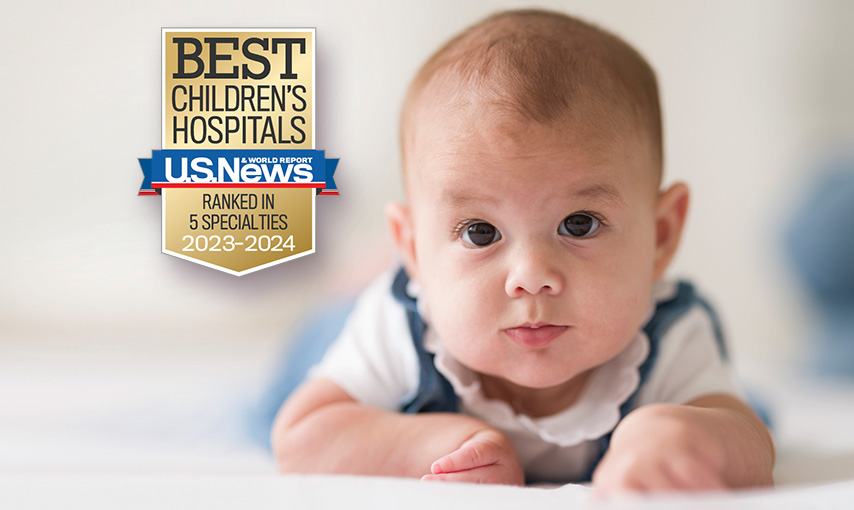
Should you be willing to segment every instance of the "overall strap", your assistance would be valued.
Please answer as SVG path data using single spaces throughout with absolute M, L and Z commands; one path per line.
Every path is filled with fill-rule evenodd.
M 422 412 L 456 412 L 458 407 L 458 399 L 450 383 L 436 368 L 434 362 L 434 354 L 425 350 L 423 343 L 427 326 L 418 312 L 416 300 L 407 294 L 406 290 L 409 278 L 402 267 L 396 275 L 392 284 L 392 293 L 396 300 L 404 306 L 406 313 L 411 336 L 418 360 L 420 369 L 418 390 L 413 398 L 409 402 L 402 404 L 402 411 L 411 414 Z
M 711 318 L 716 342 L 723 358 L 727 359 L 727 354 L 721 328 L 716 314 L 707 302 L 697 295 L 692 285 L 686 282 L 680 281 L 672 298 L 657 304 L 654 314 L 644 327 L 643 330 L 649 341 L 649 352 L 648 356 L 638 369 L 640 378 L 637 388 L 634 392 L 623 404 L 620 409 L 620 421 L 635 408 L 638 395 L 641 389 L 648 380 L 657 359 L 661 340 L 673 324 L 696 305 L 702 306 Z M 591 480 L 593 472 L 607 451 L 613 430 L 599 439 L 599 453 L 590 466 L 584 477 L 577 481 L 586 482 Z

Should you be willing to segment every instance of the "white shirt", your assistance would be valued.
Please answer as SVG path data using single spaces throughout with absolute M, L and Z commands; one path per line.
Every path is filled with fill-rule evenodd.
M 504 401 L 488 398 L 482 393 L 479 375 L 456 361 L 444 347 L 440 339 L 428 328 L 424 340 L 425 350 L 435 353 L 434 362 L 437 369 L 451 384 L 459 398 L 460 412 L 481 419 L 505 433 L 518 450 L 528 480 L 559 480 L 575 478 L 584 474 L 599 449 L 596 440 L 612 430 L 621 418 L 619 408 L 636 390 L 640 381 L 638 368 L 649 355 L 649 340 L 642 330 L 619 355 L 594 369 L 575 404 L 553 415 L 537 418 L 518 413 Z M 419 387 L 419 366 L 404 307 L 392 296 L 391 287 L 395 272 L 387 272 L 376 279 L 359 298 L 341 333 L 310 377 L 322 377 L 333 381 L 357 401 L 368 406 L 394 411 L 413 398 Z M 694 306 L 674 323 L 660 341 L 658 356 L 647 381 L 638 393 L 636 406 L 659 402 L 682 404 L 706 394 L 727 393 L 740 396 L 740 392 L 719 354 L 711 318 L 702 306 Z M 663 283 L 654 286 L 648 317 L 657 303 L 675 295 L 675 284 Z

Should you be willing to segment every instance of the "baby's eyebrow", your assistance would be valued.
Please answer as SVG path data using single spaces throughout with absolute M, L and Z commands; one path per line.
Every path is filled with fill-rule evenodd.
M 500 203 L 499 198 L 479 193 L 467 193 L 457 189 L 452 189 L 450 190 L 443 190 L 439 195 L 439 202 L 454 208 L 460 207 L 473 202 L 485 202 L 493 204 Z
M 612 186 L 608 184 L 595 184 L 578 190 L 571 190 L 567 191 L 565 196 L 572 199 L 584 199 L 594 201 L 599 201 L 610 202 L 620 206 L 625 206 L 625 201 L 616 189 Z M 443 204 L 453 207 L 457 207 L 474 202 L 485 202 L 493 204 L 500 204 L 500 198 L 489 195 L 481 194 L 474 192 L 464 192 L 461 190 L 452 188 L 444 190 L 439 194 L 439 201 Z
M 595 184 L 577 191 L 571 192 L 568 194 L 574 198 L 581 198 L 593 200 L 609 201 L 621 205 L 625 205 L 623 198 L 613 186 L 606 184 Z

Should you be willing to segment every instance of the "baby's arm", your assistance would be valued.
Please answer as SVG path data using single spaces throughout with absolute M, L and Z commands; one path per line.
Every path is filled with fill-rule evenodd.
M 629 490 L 702 490 L 773 485 L 774 446 L 767 429 L 749 407 L 735 397 L 722 394 L 701 396 L 685 405 L 655 404 L 641 407 L 629 414 L 615 429 L 609 450 L 593 474 L 594 487 L 608 491 Z
M 272 434 L 274 450 L 280 471 L 299 473 L 340 473 L 378 475 L 489 483 L 524 484 L 524 477 L 514 446 L 504 435 L 482 421 L 461 414 L 429 413 L 412 415 L 390 412 L 361 405 L 335 383 L 326 379 L 318 378 L 309 381 L 296 390 L 280 411 L 274 423 Z

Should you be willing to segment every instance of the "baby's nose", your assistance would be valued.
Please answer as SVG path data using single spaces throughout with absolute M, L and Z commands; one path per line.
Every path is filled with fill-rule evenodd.
M 551 295 L 559 294 L 563 289 L 563 277 L 554 263 L 554 258 L 547 249 L 530 246 L 520 247 L 516 256 L 512 257 L 505 286 L 506 293 L 512 297 L 519 297 L 525 294 L 535 295 L 542 292 Z

